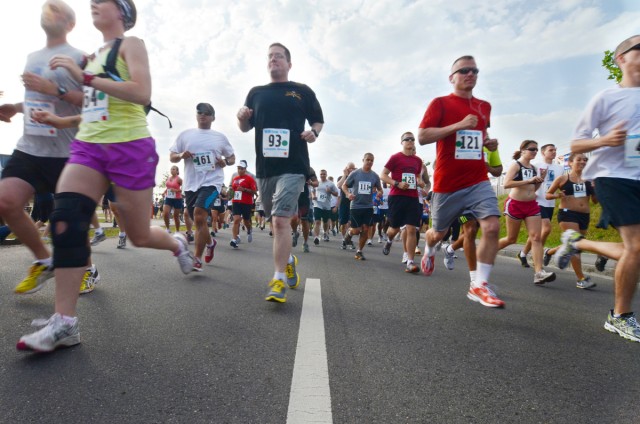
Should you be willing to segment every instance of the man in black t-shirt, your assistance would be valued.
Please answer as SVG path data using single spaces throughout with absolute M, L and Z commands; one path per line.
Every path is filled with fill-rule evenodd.
M 297 258 L 291 255 L 292 241 L 290 227 L 291 218 L 297 214 L 299 194 L 303 189 L 310 163 L 307 144 L 316 140 L 323 126 L 324 120 L 321 107 L 313 91 L 306 85 L 289 81 L 288 74 L 292 66 L 290 51 L 281 43 L 274 43 L 269 47 L 268 62 L 271 83 L 263 86 L 258 86 L 251 89 L 242 108 L 237 112 L 238 126 L 245 133 L 255 127 L 256 168 L 259 190 L 261 192 L 265 214 L 272 219 L 274 238 L 274 258 L 275 274 L 269 284 L 270 290 L 266 297 L 266 301 L 286 302 L 286 288 L 297 288 L 300 278 L 296 271 Z M 311 129 L 305 130 L 305 121 L 310 124 Z

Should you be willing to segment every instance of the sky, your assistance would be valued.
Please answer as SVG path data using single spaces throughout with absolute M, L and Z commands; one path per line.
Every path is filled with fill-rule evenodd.
M 388 158 L 401 149 L 400 136 L 405 131 L 415 132 L 431 99 L 452 92 L 448 78 L 452 62 L 461 55 L 473 54 L 480 70 L 474 95 L 493 104 L 490 135 L 499 140 L 501 157 L 505 164 L 525 138 L 558 145 L 559 154 L 567 152 L 572 131 L 585 105 L 597 92 L 613 85 L 601 63 L 605 50 L 612 50 L 624 39 L 639 32 L 640 0 L 493 0 L 485 3 L 474 0 L 325 0 L 321 1 L 277 0 L 222 2 L 207 0 L 136 0 L 138 23 L 126 34 L 143 38 L 148 49 L 153 83 L 152 104 L 171 118 L 174 128 L 170 130 L 164 118 L 152 112 L 147 119 L 160 156 L 156 182 L 170 169 L 169 148 L 181 131 L 196 127 L 195 107 L 198 102 L 210 102 L 217 112 L 213 128 L 226 134 L 235 149 L 237 160 L 247 159 L 250 171 L 255 172 L 254 132 L 243 133 L 237 128 L 236 114 L 251 87 L 268 83 L 267 50 L 271 42 L 282 42 L 293 53 L 290 80 L 307 84 L 314 90 L 324 112 L 325 126 L 317 142 L 309 146 L 312 167 L 325 170 L 337 178 L 349 160 L 360 166 L 364 152 L 375 154 L 374 170 L 380 172 Z M 24 92 L 20 79 L 28 53 L 43 48 L 46 39 L 39 25 L 42 0 L 23 0 L 4 8 L 0 20 L 2 65 L 0 69 L 0 91 L 5 91 L 0 103 L 22 101 Z M 91 54 L 103 43 L 100 33 L 93 27 L 88 0 L 67 0 L 77 14 L 77 25 L 68 37 L 70 44 Z M 10 124 L 0 122 L 0 153 L 10 154 L 23 130 L 20 116 Z M 426 161 L 433 162 L 436 146 L 417 146 L 417 154 Z M 225 180 L 232 176 L 229 168 Z

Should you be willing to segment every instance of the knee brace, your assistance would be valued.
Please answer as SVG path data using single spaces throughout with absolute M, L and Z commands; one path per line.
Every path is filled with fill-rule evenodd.
M 52 239 L 54 247 L 53 258 L 54 268 L 73 268 L 86 266 L 90 255 L 90 249 L 88 241 L 88 235 L 91 217 L 95 211 L 97 204 L 89 197 L 76 193 L 67 192 L 55 194 L 54 202 L 54 210 L 50 218 Z

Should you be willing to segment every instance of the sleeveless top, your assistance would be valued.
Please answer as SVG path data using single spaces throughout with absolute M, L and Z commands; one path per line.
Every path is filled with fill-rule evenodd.
M 538 175 L 534 167 L 528 168 L 524 166 L 518 161 L 516 159 L 516 163 L 519 165 L 519 169 L 513 179 L 515 181 L 523 181 L 528 180 Z
M 583 197 L 590 196 L 594 194 L 594 190 L 592 185 L 590 181 L 585 181 L 581 183 L 573 183 L 568 176 L 567 180 L 560 188 L 565 194 L 566 196 Z
M 181 199 L 182 195 L 180 190 L 180 186 L 181 186 L 178 182 L 178 178 L 180 177 L 176 175 L 175 177 L 169 177 L 166 182 L 166 188 L 176 190 L 173 196 L 169 196 L 169 190 L 167 193 L 167 197 L 170 198 Z

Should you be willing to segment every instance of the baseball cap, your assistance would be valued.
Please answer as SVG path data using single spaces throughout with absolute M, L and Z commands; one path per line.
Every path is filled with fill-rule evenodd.
M 245 168 L 246 170 L 247 166 L 247 161 L 245 160 L 241 160 L 237 166 L 240 167 Z
M 211 116 L 215 116 L 215 112 L 213 106 L 208 103 L 199 103 L 196 108 L 198 113 L 199 112 L 204 113 L 209 115 Z

